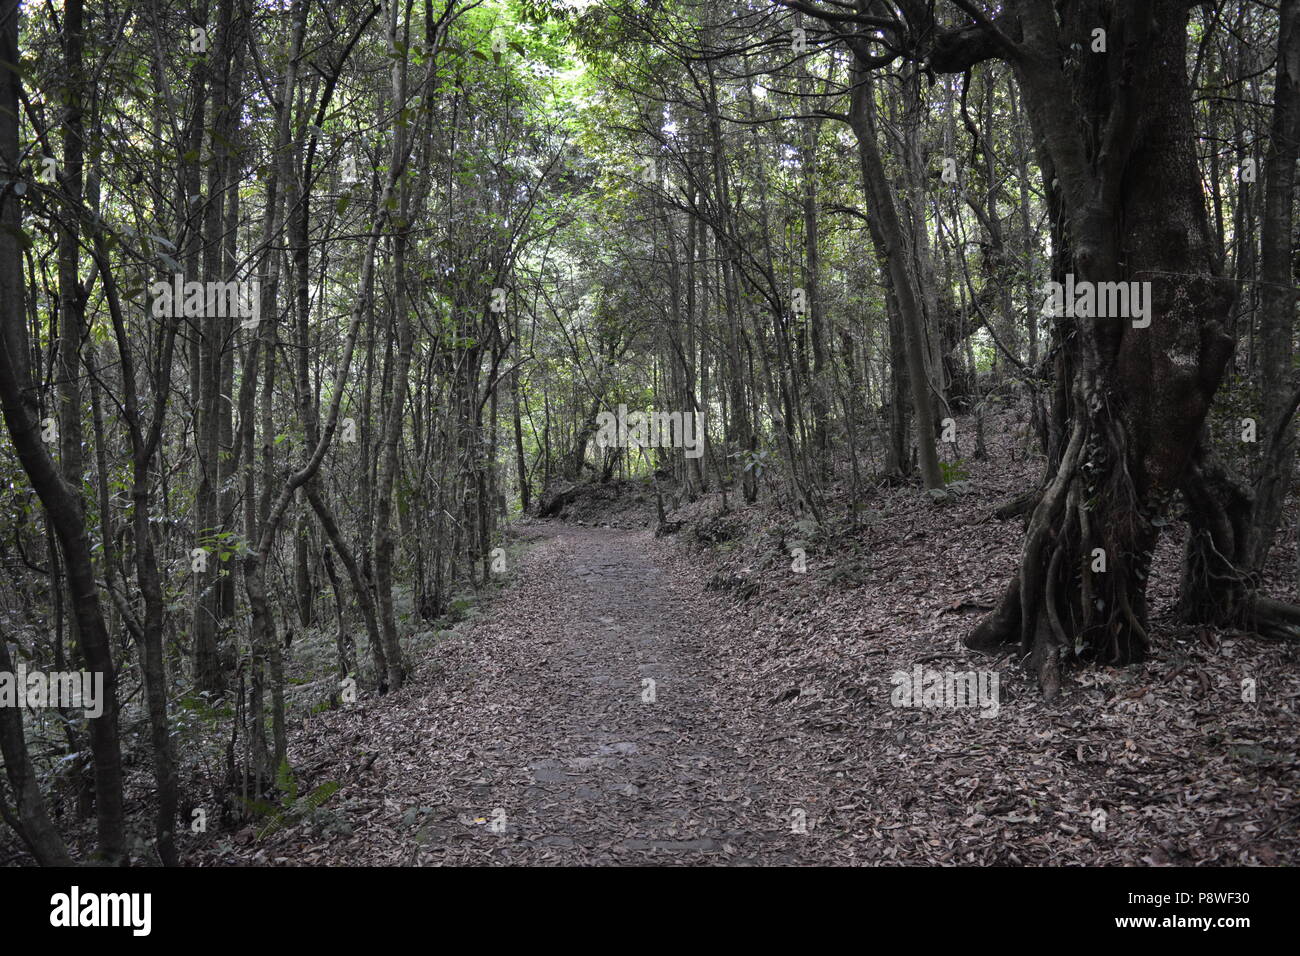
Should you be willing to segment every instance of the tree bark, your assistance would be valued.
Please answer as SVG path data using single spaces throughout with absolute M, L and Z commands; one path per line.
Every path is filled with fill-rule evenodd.
M 74 862 L 61 836 L 50 819 L 28 755 L 24 734 L 21 707 L 2 707 L 0 711 L 0 754 L 4 759 L 6 774 L 15 797 L 19 835 L 40 866 L 73 866 Z M 0 630 L 0 672 L 13 673 L 14 667 L 8 649 L 8 636 Z
M 1272 131 L 1266 159 L 1259 271 L 1259 332 L 1260 390 L 1263 406 L 1260 427 L 1263 437 L 1260 472 L 1256 480 L 1249 547 L 1244 557 L 1247 569 L 1259 572 L 1267 560 L 1294 470 L 1295 432 L 1288 424 L 1295 410 L 1287 404 L 1294 387 L 1292 360 L 1297 295 L 1293 278 L 1293 203 L 1296 165 L 1300 140 L 1300 0 L 1283 0 L 1281 6 Z
M 922 479 L 926 489 L 942 488 L 944 483 L 939 467 L 933 427 L 929 414 L 930 404 L 924 354 L 925 335 L 923 314 L 914 277 L 909 267 L 902 227 L 877 143 L 870 84 L 865 70 L 855 65 L 850 118 L 858 143 L 863 182 L 871 207 L 871 214 L 878 227 L 894 294 L 897 299 L 903 327 L 908 375 L 915 418 L 917 444 Z
M 43 444 L 34 417 L 34 396 L 30 390 L 25 328 L 25 292 L 19 242 L 21 231 L 20 201 L 12 185 L 24 177 L 19 167 L 18 116 L 20 79 L 14 68 L 20 60 L 18 45 L 18 2 L 5 0 L 0 3 L 0 169 L 7 183 L 0 192 L 0 343 L 0 394 L 5 422 L 21 465 L 46 510 L 61 546 L 79 640 L 87 668 L 103 678 L 103 713 L 89 722 L 95 773 L 96 810 L 100 857 L 113 866 L 126 860 L 122 771 L 119 737 L 116 675 L 109 636 L 98 595 L 98 587 L 79 489 L 68 486 Z
M 1109 54 L 1087 54 L 1062 62 L 1056 50 L 1088 50 L 1091 25 L 1082 3 L 1061 4 L 1059 20 L 1050 8 L 1023 0 L 1014 6 L 1025 39 L 1009 53 L 1020 75 L 1027 111 L 1060 180 L 1063 211 L 1076 281 L 1151 281 L 1150 326 L 1137 328 L 1124 318 L 1058 319 L 1069 375 L 1063 410 L 1069 438 L 1029 524 L 1019 572 L 999 605 L 967 639 L 968 646 L 983 648 L 1018 640 L 1048 699 L 1060 690 L 1061 666 L 1073 657 L 1116 665 L 1142 660 L 1147 651 L 1146 587 L 1152 551 L 1174 494 L 1193 470 L 1193 451 L 1232 346 L 1223 329 L 1233 297 L 1218 275 L 1193 146 L 1190 95 L 1184 71 L 1187 7 L 1176 0 L 1151 0 L 1116 14 L 1109 27 Z

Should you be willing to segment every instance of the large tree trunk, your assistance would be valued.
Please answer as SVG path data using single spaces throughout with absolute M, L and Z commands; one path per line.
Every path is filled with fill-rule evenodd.
M 1184 73 L 1187 6 L 1177 0 L 1157 0 L 1115 13 L 1109 26 L 1109 52 L 1060 63 L 1058 49 L 1089 50 L 1092 25 L 1081 3 L 1062 4 L 1060 24 L 1050 8 L 1023 0 L 1014 6 L 1025 38 L 1014 56 L 1030 117 L 1058 174 L 1076 282 L 1151 281 L 1150 324 L 1143 328 L 1124 318 L 1060 318 L 1065 367 L 1071 370 L 1064 411 L 1068 440 L 1029 525 L 1018 573 L 998 608 L 976 627 L 966 644 L 982 649 L 1018 640 L 1047 698 L 1059 692 L 1061 664 L 1074 657 L 1117 665 L 1142 660 L 1147 651 L 1146 586 L 1153 548 L 1174 494 L 1185 483 L 1208 407 L 1232 348 L 1223 328 L 1233 296 L 1216 271 L 1194 151 L 1189 90 Z

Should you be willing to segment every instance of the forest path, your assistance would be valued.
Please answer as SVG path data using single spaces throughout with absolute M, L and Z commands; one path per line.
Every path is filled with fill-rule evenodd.
M 655 560 L 649 533 L 556 525 L 528 550 L 510 587 L 464 637 L 439 643 L 435 657 L 446 670 L 426 695 L 382 716 L 366 735 L 385 758 L 344 791 L 364 813 L 347 843 L 313 848 L 347 862 L 424 864 L 557 863 L 833 863 L 847 848 L 815 827 L 827 793 L 801 765 L 809 763 L 799 733 L 755 718 L 738 691 L 712 677 L 709 621 L 726 612 L 712 594 L 677 580 Z M 799 832 L 800 814 L 806 814 L 808 832 Z
M 975 709 L 893 707 L 891 674 L 940 658 L 965 622 L 935 614 L 969 595 L 906 577 L 899 583 L 879 556 L 872 582 L 843 592 L 801 579 L 783 602 L 774 586 L 757 609 L 704 587 L 717 556 L 639 532 L 531 521 L 519 527 L 531 544 L 510 560 L 509 579 L 476 619 L 438 639 L 422 634 L 411 641 L 414 677 L 403 690 L 313 715 L 291 739 L 290 758 L 304 790 L 334 780 L 343 786 L 313 818 L 260 842 L 247 830 L 209 843 L 213 863 L 441 865 L 982 863 L 992 865 L 1267 863 L 1294 860 L 1294 718 L 1288 706 L 1240 705 L 1239 674 L 1259 675 L 1260 686 L 1289 687 L 1288 659 L 1247 642 L 1224 640 L 1222 673 L 1208 680 L 1176 645 L 1138 671 L 1085 672 L 1072 694 L 1049 707 L 1025 690 L 1022 676 L 1002 668 L 999 719 L 984 719 Z M 942 577 L 951 553 L 939 523 L 910 550 L 894 547 L 892 567 Z M 1248 743 L 1227 750 L 1212 743 L 1228 738 Z M 655 701 L 644 700 L 644 680 L 654 680 Z M 1108 812 L 1101 830 L 1094 829 L 1096 807 Z

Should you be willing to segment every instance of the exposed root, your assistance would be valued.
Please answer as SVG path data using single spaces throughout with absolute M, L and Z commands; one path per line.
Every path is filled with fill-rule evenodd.
M 1021 516 L 1032 512 L 1040 500 L 1042 493 L 1042 489 L 1034 489 L 1018 496 L 1003 504 L 994 510 L 993 515 L 1000 520 L 1007 520 L 1013 517 Z
M 1014 575 L 997 607 L 982 618 L 978 625 L 964 638 L 964 645 L 972 650 L 992 652 L 1007 645 L 1019 643 L 1021 610 L 1019 575 Z
M 1019 638 L 1020 649 L 1046 700 L 1060 694 L 1065 666 L 1078 658 L 1120 666 L 1144 659 L 1148 643 L 1143 588 L 1157 530 L 1148 515 L 1164 506 L 1163 499 L 1140 497 L 1125 459 L 1128 442 L 1122 426 L 1111 416 L 1103 414 L 1104 402 L 1093 402 L 1093 415 L 1076 417 L 1057 469 L 1041 492 L 1029 521 L 1017 579 L 1009 585 L 998 607 L 981 621 L 965 642 L 968 648 L 990 652 Z M 1100 548 L 1106 564 L 1092 568 L 1096 548 Z
M 1255 591 L 1251 591 L 1244 602 L 1238 625 L 1251 634 L 1265 640 L 1293 643 L 1300 643 L 1300 607 L 1264 596 Z

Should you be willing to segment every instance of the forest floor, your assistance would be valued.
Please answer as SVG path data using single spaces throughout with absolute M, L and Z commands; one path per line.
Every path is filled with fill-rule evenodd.
M 1021 525 L 990 519 L 992 507 L 1031 484 L 1040 463 L 1021 461 L 1004 442 L 987 463 L 968 462 L 970 492 L 940 506 L 910 488 L 882 489 L 867 513 L 822 532 L 762 504 L 722 514 L 717 496 L 707 496 L 669 516 L 685 524 L 674 537 L 654 538 L 652 495 L 575 509 L 569 522 L 524 522 L 527 540 L 509 586 L 476 623 L 431 647 L 405 690 L 315 716 L 293 737 L 290 756 L 305 788 L 334 779 L 343 789 L 307 821 L 259 841 L 251 828 L 187 843 L 192 864 L 852 864 L 1294 864 L 1300 861 L 1296 648 L 1238 634 L 1177 627 L 1169 614 L 1176 588 L 1177 534 L 1162 542 L 1150 591 L 1155 651 L 1142 666 L 1074 670 L 1060 698 L 1045 704 L 1014 660 L 968 653 L 959 640 L 995 600 L 1016 562 Z M 892 677 L 922 669 L 997 672 L 997 708 L 894 706 Z M 807 571 L 791 569 L 793 547 L 805 548 Z M 622 527 L 592 527 L 605 513 Z
M 347 784 L 331 808 L 346 824 L 316 830 L 333 838 L 305 842 L 292 831 L 246 851 L 258 862 L 357 864 L 632 863 L 713 858 L 757 864 L 852 860 L 852 847 L 813 827 L 806 835 L 792 832 L 792 810 L 803 809 L 810 820 L 822 814 L 833 792 L 833 773 L 817 765 L 809 731 L 791 727 L 778 715 L 756 714 L 751 701 L 721 680 L 713 645 L 727 615 L 723 602 L 657 556 L 649 533 L 559 525 L 545 528 L 526 556 L 513 587 L 472 630 L 443 641 L 414 679 L 414 690 L 364 702 L 314 720 L 294 763 L 314 768 L 313 781 L 336 778 Z

